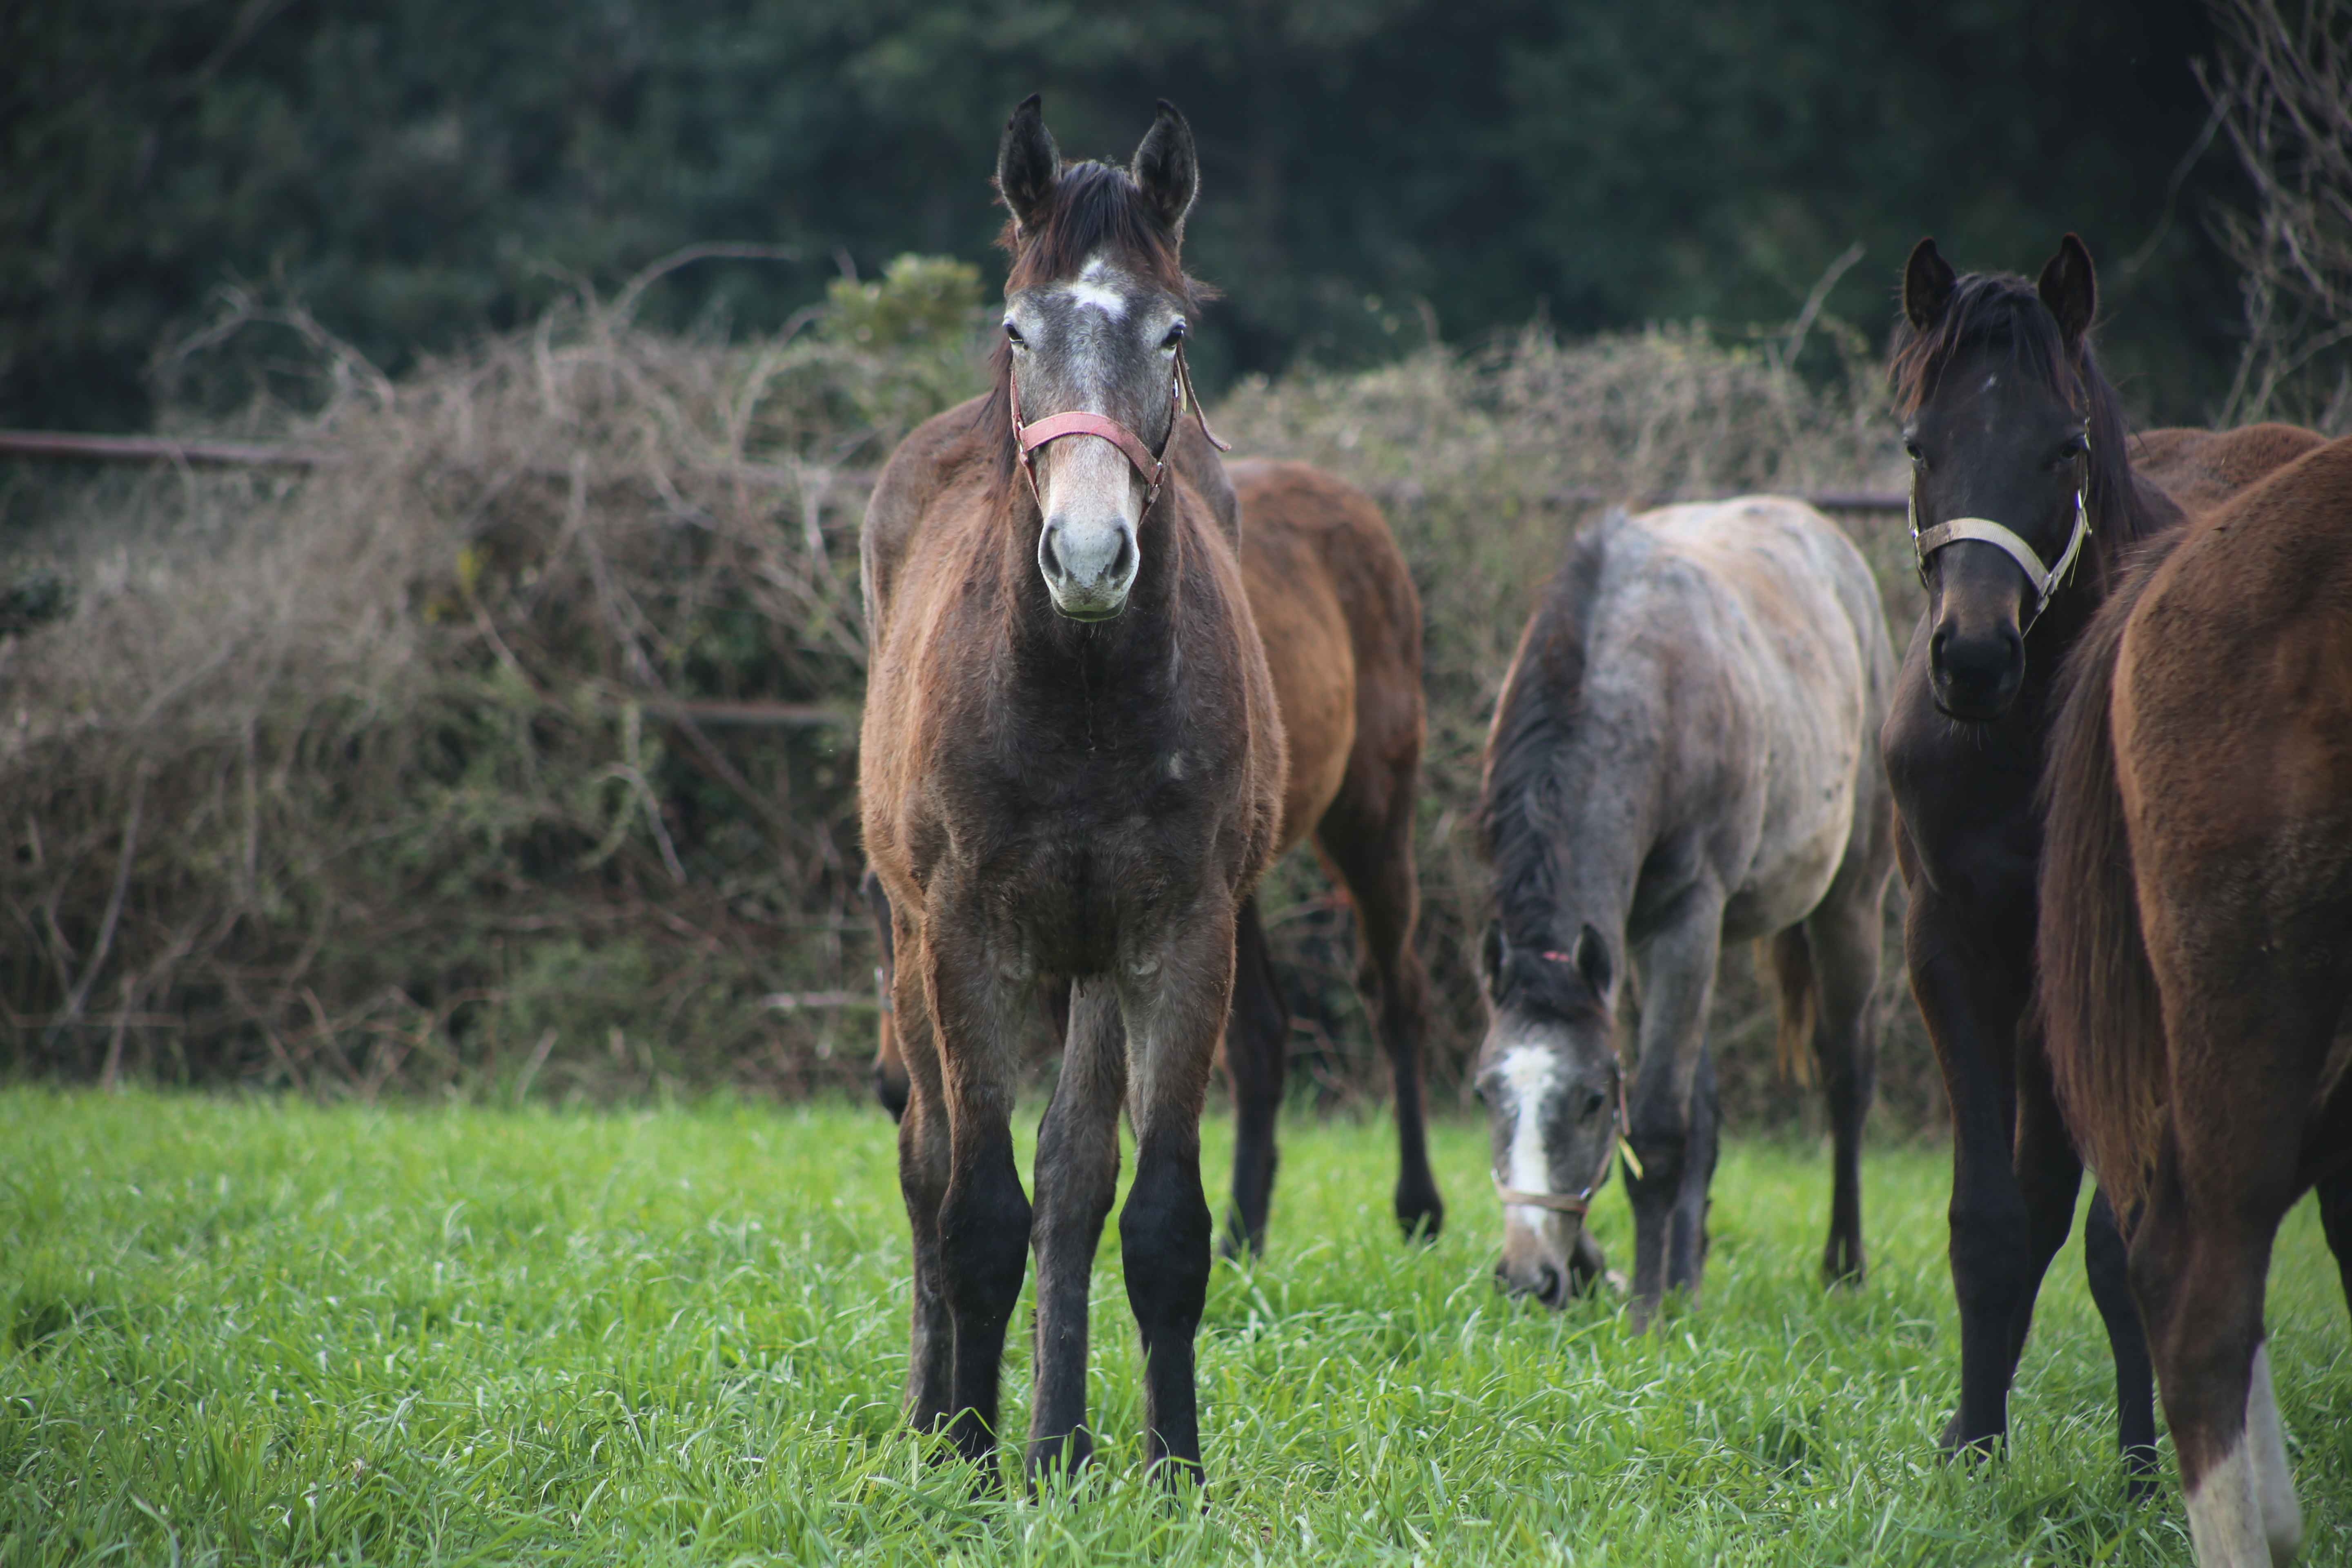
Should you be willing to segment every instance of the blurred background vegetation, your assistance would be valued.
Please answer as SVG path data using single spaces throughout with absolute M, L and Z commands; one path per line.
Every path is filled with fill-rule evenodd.
M 602 0 L 592 7 L 524 0 L 83 0 L 0 9 L 0 426 L 131 430 L 155 418 L 158 346 L 206 324 L 222 286 L 299 302 L 386 372 L 534 319 L 582 279 L 607 285 L 694 241 L 756 242 L 793 259 L 712 261 L 667 279 L 645 306 L 649 323 L 774 331 L 845 270 L 866 277 L 904 251 L 961 256 L 999 279 L 989 186 L 996 132 L 1013 101 L 1035 89 L 1072 154 L 1128 153 L 1160 95 L 1181 103 L 1201 136 L 1207 195 L 1190 234 L 1189 260 L 1230 296 L 1195 347 L 1205 391 L 1245 372 L 1386 361 L 1435 330 L 1457 342 L 1542 318 L 1568 335 L 1702 317 L 1727 329 L 1790 320 L 1835 258 L 1863 247 L 1827 300 L 1828 312 L 1881 333 L 1901 257 L 1927 231 L 1962 264 L 2031 268 L 2074 228 L 2101 261 L 2112 356 L 2137 406 L 2165 421 L 2197 417 L 2228 391 L 2241 316 L 2235 273 L 2200 215 L 2242 184 L 2189 66 L 2217 41 L 2200 0 L 1229 0 L 1110 8 L 1055 0 Z M 236 362 L 247 377 L 272 375 L 272 345 L 256 339 Z
M 1039 88 L 1066 152 L 1125 156 L 1159 95 L 1181 102 L 1202 138 L 1207 175 L 1187 260 L 1227 292 L 1199 339 L 1216 422 L 1246 454 L 1304 457 L 1362 483 L 1387 509 L 1423 597 L 1432 725 L 1419 837 L 1443 1093 L 1481 1024 L 1470 959 L 1485 885 L 1466 829 L 1493 695 L 1535 591 L 1594 503 L 1679 490 L 1894 489 L 1901 479 L 1878 363 L 1899 260 L 1923 230 L 1964 266 L 2032 268 L 2071 227 L 2100 258 L 2106 360 L 2147 423 L 2288 412 L 2347 423 L 2345 120 L 2352 0 L 2324 0 L 2297 34 L 2269 0 L 2229 0 L 2221 30 L 2192 0 L 2090 5 L 1297 0 L 1104 13 L 1050 4 L 607 4 L 94 0 L 0 12 L 0 425 L 278 437 L 336 458 L 310 468 L 0 467 L 0 1075 L 252 1083 L 332 1095 L 626 1096 L 722 1084 L 790 1095 L 862 1082 L 876 1005 L 856 833 L 856 717 L 865 681 L 855 538 L 871 471 L 914 423 L 978 390 L 1000 268 L 987 177 L 1009 105 Z M 1349 1103 L 1382 1088 L 1352 976 L 1349 911 L 1303 857 L 1276 870 L 1264 900 L 1291 993 L 1300 1093 Z M 1712 1033 L 1733 1115 L 1790 1123 L 1809 1097 L 1771 1074 L 1769 995 L 1739 952 L 1727 956 Z M 1890 947 L 1882 1005 L 1885 1120 L 1915 1130 L 1940 1122 L 1937 1079 Z M 1879 572 L 1898 643 L 1917 606 L 1899 514 L 1846 519 Z

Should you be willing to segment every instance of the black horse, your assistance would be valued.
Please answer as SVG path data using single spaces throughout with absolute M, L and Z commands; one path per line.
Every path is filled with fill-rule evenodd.
M 2061 666 L 2117 576 L 2127 548 L 2179 521 L 2178 508 L 2130 470 L 2121 407 L 2089 344 L 2096 289 L 2088 253 L 2071 234 L 2033 284 L 2011 274 L 1956 274 L 1927 239 L 1907 261 L 1891 370 L 1913 467 L 1912 521 L 1927 605 L 1901 670 L 1881 745 L 1899 817 L 1898 860 L 1909 894 L 1905 945 L 1909 974 L 1948 1087 L 1955 1135 L 1949 1254 L 1962 1331 L 1960 1405 L 1941 1436 L 1945 1448 L 1989 1447 L 2006 1435 L 2007 1398 L 2042 1279 L 2071 1226 L 2082 1164 L 2055 1112 L 2038 1042 L 2030 1032 L 2041 816 L 2037 801 Z M 2136 1472 L 2153 1468 L 2155 1439 L 2149 1361 L 2112 1210 L 2095 1197 L 2085 1226 L 2087 1275 L 2116 1357 L 2120 1443 Z

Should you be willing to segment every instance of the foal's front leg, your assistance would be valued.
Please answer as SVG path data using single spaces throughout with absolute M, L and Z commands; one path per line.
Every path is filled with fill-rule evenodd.
M 1032 1211 L 1018 1177 L 1010 1130 L 1016 1071 L 1014 1022 L 1030 992 L 1027 977 L 1013 973 L 988 939 L 987 910 L 927 917 L 926 983 L 940 1057 L 950 1133 L 949 1181 L 939 1210 L 938 1240 L 941 1280 L 953 1337 L 949 1435 L 961 1457 L 984 1463 L 995 1448 L 1002 1356 L 1006 1331 L 1025 1270 Z
M 1642 966 L 1639 1076 L 1630 1100 L 1628 1139 L 1643 1173 L 1625 1173 L 1636 1225 L 1633 1317 L 1637 1331 L 1647 1326 L 1670 1286 L 1698 1293 L 1704 1264 L 1706 1191 L 1716 1156 L 1713 1104 L 1700 1104 L 1704 1028 L 1720 945 L 1721 900 L 1693 896 L 1685 900 L 1686 913 L 1650 940 Z
M 1090 1458 L 1094 1441 L 1086 1426 L 1089 1287 L 1097 1247 L 1114 1195 L 1119 1160 L 1118 1117 L 1127 1081 L 1126 1045 L 1113 985 L 1098 978 L 1073 987 L 1062 1070 L 1041 1131 L 1035 1169 L 1034 1244 L 1037 1264 L 1033 1403 L 1026 1465 L 1032 1480 L 1047 1468 L 1076 1469 Z
M 1136 1176 L 1119 1224 L 1128 1295 L 1145 1350 L 1146 1464 L 1165 1478 L 1199 1477 L 1202 1466 L 1193 1349 L 1211 1270 L 1212 1217 L 1201 1183 L 1199 1121 L 1214 1048 L 1231 999 L 1235 915 L 1231 904 L 1170 921 L 1155 949 L 1129 953 L 1120 988 L 1129 1053 L 1129 1110 L 1138 1142 Z

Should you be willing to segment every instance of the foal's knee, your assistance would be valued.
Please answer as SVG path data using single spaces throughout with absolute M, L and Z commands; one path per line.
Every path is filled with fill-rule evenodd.
M 1188 1174 L 1174 1160 L 1139 1163 L 1137 1176 L 1119 1219 L 1123 1263 L 1130 1305 L 1145 1330 L 1161 1324 L 1188 1327 L 1196 1324 L 1203 1308 L 1211 1267 L 1212 1216 L 1194 1173 Z
M 1008 1163 L 1004 1167 L 961 1175 L 950 1184 L 940 1212 L 940 1246 L 946 1293 L 953 1310 L 988 1316 L 1009 1315 L 1023 1281 L 1030 1239 L 1032 1208 Z

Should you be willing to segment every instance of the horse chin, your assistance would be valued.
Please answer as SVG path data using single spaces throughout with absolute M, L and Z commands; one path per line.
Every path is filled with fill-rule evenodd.
M 1937 711 L 1947 718 L 1964 724 L 1986 724 L 1997 721 L 2006 716 L 2014 705 L 2018 690 L 2016 685 L 1982 696 L 1937 682 L 1930 682 L 1931 700 Z
M 1073 595 L 1066 599 L 1059 593 L 1052 592 L 1049 584 L 1049 596 L 1055 611 L 1065 618 L 1083 624 L 1098 624 L 1117 619 L 1123 612 L 1127 600 L 1125 594 L 1099 598 L 1089 596 Z

